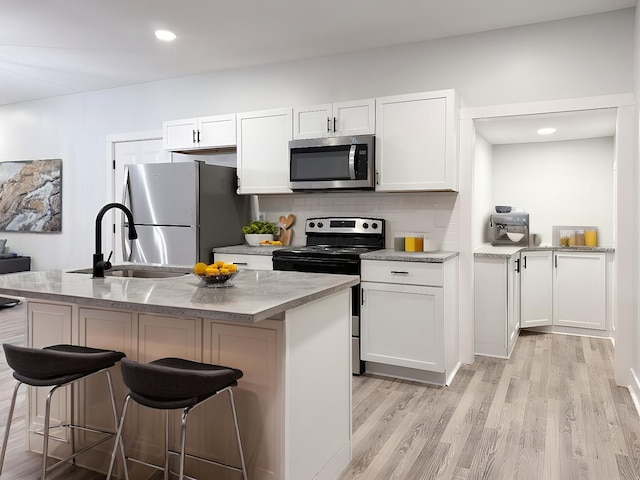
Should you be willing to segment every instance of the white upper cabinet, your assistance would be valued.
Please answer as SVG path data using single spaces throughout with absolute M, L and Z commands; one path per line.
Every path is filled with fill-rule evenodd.
M 376 191 L 458 191 L 458 151 L 459 105 L 454 89 L 431 92 L 376 98 Z
M 187 150 L 232 147 L 236 146 L 236 121 L 235 114 L 222 115 L 187 119 L 163 122 L 163 149 L 173 151 L 183 151 Z
M 288 144 L 292 137 L 292 108 L 285 108 L 272 110 L 237 114 L 237 163 L 239 182 L 238 194 L 246 194 L 292 193 L 289 187 L 289 169 Z
M 345 102 L 324 104 L 302 107 L 294 107 L 294 139 L 304 139 L 340 136 L 375 134 L 375 99 L 370 99 Z

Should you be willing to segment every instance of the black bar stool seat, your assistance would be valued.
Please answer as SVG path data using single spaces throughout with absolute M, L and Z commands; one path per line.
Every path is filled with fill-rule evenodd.
M 17 382 L 14 391 L 0 457 L 0 473 L 3 465 L 18 389 L 23 383 L 35 387 L 51 387 L 46 400 L 43 434 L 42 480 L 48 472 L 70 460 L 75 460 L 76 456 L 115 436 L 118 424 L 118 419 L 111 375 L 108 370 L 126 356 L 123 352 L 67 344 L 53 345 L 40 349 L 7 344 L 3 344 L 7 363 L 13 370 L 13 375 Z M 84 447 L 76 453 L 73 429 L 71 434 L 72 455 L 47 468 L 48 448 L 50 421 L 50 404 L 53 393 L 60 387 L 71 384 L 79 380 L 98 373 L 105 373 L 107 377 L 114 421 L 114 432 L 110 432 L 67 423 L 58 426 L 104 434 L 102 438 Z M 122 458 L 125 452 L 121 448 Z
M 136 403 L 151 408 L 165 411 L 165 466 L 154 465 L 125 455 L 125 460 L 130 460 L 163 471 L 166 479 L 169 474 L 169 454 L 179 455 L 179 480 L 184 479 L 184 458 L 188 457 L 210 464 L 227 468 L 242 473 L 244 480 L 248 478 L 242 449 L 232 388 L 243 375 L 242 371 L 234 368 L 192 361 L 173 357 L 169 357 L 146 363 L 140 363 L 125 358 L 120 362 L 123 380 L 129 391 L 124 403 L 116 445 L 120 442 L 129 400 L 133 399 Z M 236 432 L 236 438 L 240 455 L 241 467 L 236 467 L 185 453 L 186 431 L 188 413 L 208 399 L 224 391 L 228 391 Z M 180 451 L 170 450 L 169 443 L 168 410 L 182 409 L 181 442 Z M 111 473 L 115 460 L 116 451 L 114 447 L 107 479 L 111 478 Z

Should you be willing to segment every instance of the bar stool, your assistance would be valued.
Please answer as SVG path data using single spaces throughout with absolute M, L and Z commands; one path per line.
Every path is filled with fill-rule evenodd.
M 125 455 L 125 470 L 126 472 L 126 459 L 164 472 L 164 480 L 168 479 L 171 472 L 169 465 L 170 454 L 179 456 L 179 480 L 183 480 L 185 476 L 184 471 L 185 457 L 232 470 L 237 472 L 241 472 L 244 480 L 248 480 L 238 425 L 237 416 L 232 388 L 243 375 L 242 371 L 227 367 L 196 362 L 178 358 L 164 358 L 148 363 L 139 363 L 124 358 L 121 363 L 124 384 L 130 389 L 125 399 L 120 424 L 118 428 L 116 446 L 120 442 L 128 406 L 130 399 L 141 405 L 154 409 L 165 410 L 165 457 L 163 466 L 148 463 Z M 187 417 L 190 411 L 210 398 L 225 391 L 229 393 L 230 404 L 234 422 L 241 467 L 233 466 L 185 453 Z M 169 410 L 182 409 L 180 445 L 179 452 L 169 448 Z M 110 480 L 117 450 L 114 447 L 106 480 Z
M 71 442 L 72 454 L 47 468 L 51 401 L 53 394 L 57 389 L 93 375 L 104 373 L 107 378 L 114 421 L 114 430 L 117 430 L 118 419 L 111 375 L 108 369 L 113 366 L 126 355 L 121 352 L 71 345 L 54 345 L 40 349 L 3 344 L 7 363 L 14 371 L 13 375 L 17 382 L 13 394 L 0 457 L 0 473 L 2 470 L 14 409 L 19 388 L 23 383 L 35 387 L 51 387 L 46 399 L 43 434 L 43 454 L 41 479 L 45 479 L 47 473 L 66 462 L 81 454 L 115 436 L 115 432 L 104 431 L 70 423 L 64 423 L 55 427 L 71 428 Z M 78 430 L 102 434 L 101 438 L 75 452 L 74 430 Z M 121 454 L 124 462 L 124 450 L 121 444 Z M 125 469 L 126 480 L 128 480 L 128 475 Z

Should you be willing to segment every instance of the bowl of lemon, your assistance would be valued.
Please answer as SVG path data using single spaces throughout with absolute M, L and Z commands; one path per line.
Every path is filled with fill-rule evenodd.
M 230 280 L 238 273 L 237 266 L 234 264 L 218 261 L 208 265 L 202 262 L 196 263 L 193 270 L 194 275 L 200 279 L 200 287 L 216 288 L 223 287 L 230 287 L 234 285 Z

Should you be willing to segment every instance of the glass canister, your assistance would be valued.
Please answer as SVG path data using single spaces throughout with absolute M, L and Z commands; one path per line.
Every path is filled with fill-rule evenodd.
M 576 237 L 575 244 L 577 246 L 585 246 L 585 231 L 583 230 L 576 230 L 575 233 L 575 239 Z
M 405 251 L 412 252 L 416 252 L 423 251 L 424 241 L 424 235 L 417 233 L 410 233 L 405 236 Z
M 595 229 L 588 229 L 584 231 L 585 239 L 585 246 L 590 247 L 597 247 L 597 230 Z

